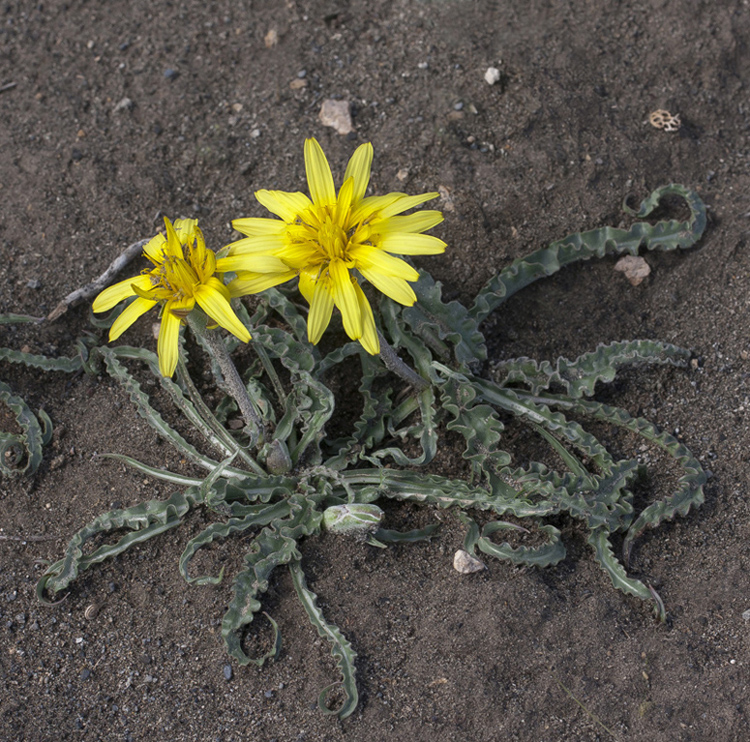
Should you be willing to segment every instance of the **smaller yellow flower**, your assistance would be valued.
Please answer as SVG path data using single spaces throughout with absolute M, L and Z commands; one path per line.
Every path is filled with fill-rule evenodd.
M 124 280 L 106 289 L 98 295 L 93 304 L 94 312 L 107 311 L 126 298 L 136 297 L 117 318 L 110 329 L 109 340 L 114 341 L 143 314 L 158 304 L 162 304 L 162 314 L 158 342 L 159 370 L 165 376 L 172 376 L 178 362 L 180 325 L 197 304 L 215 323 L 223 327 L 244 342 L 250 341 L 250 334 L 231 308 L 230 297 L 241 293 L 232 293 L 231 285 L 225 286 L 219 274 L 232 269 L 224 265 L 226 258 L 217 258 L 213 251 L 206 248 L 204 238 L 196 220 L 179 219 L 173 224 L 165 217 L 166 235 L 158 234 L 150 240 L 144 249 L 144 255 L 153 263 L 153 268 L 144 270 L 140 276 Z
M 422 233 L 443 221 L 440 211 L 428 210 L 402 215 L 406 211 L 438 196 L 435 192 L 412 196 L 400 193 L 366 197 L 374 149 L 370 143 L 359 146 L 348 163 L 341 188 L 336 192 L 330 167 L 319 143 L 314 139 L 306 139 L 304 151 L 307 180 L 311 198 L 302 193 L 262 190 L 256 192 L 257 201 L 281 219 L 249 218 L 233 220 L 233 227 L 247 237 L 230 245 L 227 265 L 237 272 L 237 279 L 229 288 L 232 295 L 256 293 L 299 276 L 299 289 L 310 305 L 308 320 L 308 339 L 314 344 L 318 342 L 330 322 L 334 305 L 341 311 L 345 332 L 372 354 L 378 354 L 380 346 L 371 306 L 359 284 L 360 276 L 389 297 L 406 306 L 413 305 L 417 298 L 409 283 L 418 280 L 418 271 L 395 255 L 432 255 L 444 252 L 446 243 L 436 237 Z

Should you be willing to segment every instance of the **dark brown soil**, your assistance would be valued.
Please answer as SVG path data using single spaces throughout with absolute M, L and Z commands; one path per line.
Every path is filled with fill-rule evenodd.
M 212 246 L 231 240 L 230 219 L 264 213 L 251 194 L 257 188 L 304 189 L 303 140 L 316 135 L 339 174 L 357 143 L 373 141 L 375 192 L 442 190 L 446 221 L 436 232 L 450 244 L 444 256 L 421 260 L 453 297 L 468 301 L 495 270 L 567 233 L 621 222 L 620 201 L 674 181 L 697 189 L 710 207 L 709 227 L 700 246 L 688 253 L 646 256 L 653 273 L 635 288 L 606 260 L 575 266 L 519 295 L 486 323 L 493 358 L 574 356 L 603 342 L 638 337 L 658 338 L 693 349 L 698 368 L 632 370 L 606 395 L 679 435 L 713 473 L 703 508 L 645 535 L 636 546 L 631 570 L 657 584 L 670 616 L 667 625 L 655 624 L 649 607 L 612 589 L 573 522 L 561 522 L 570 552 L 560 565 L 540 572 L 490 561 L 488 573 L 460 577 L 450 564 L 463 530 L 451 514 L 433 543 L 379 550 L 327 536 L 305 543 L 305 566 L 325 611 L 357 647 L 361 706 L 343 723 L 317 711 L 318 690 L 337 678 L 332 659 L 297 603 L 288 574 L 278 573 L 265 606 L 281 627 L 285 645 L 280 659 L 260 670 L 231 665 L 217 635 L 231 587 L 187 587 L 176 566 L 192 525 L 85 573 L 62 605 L 47 609 L 34 600 L 41 559 L 57 559 L 73 531 L 116 502 L 128 506 L 171 490 L 94 453 L 119 452 L 174 469 L 190 471 L 149 429 L 110 378 L 45 374 L 2 363 L 0 376 L 33 406 L 47 410 L 58 432 L 36 477 L 0 484 L 0 740 L 221 740 L 423 740 L 555 742 L 589 740 L 712 742 L 750 739 L 748 704 L 750 553 L 748 254 L 750 12 L 746 2 L 448 0 L 133 1 L 15 1 L 0 7 L 0 311 L 45 315 L 68 293 L 97 276 L 130 243 L 156 232 L 159 215 L 198 217 Z M 65 354 L 88 325 L 88 307 L 78 306 L 55 323 L 1 329 L 0 345 Z M 317 119 L 326 98 L 349 100 L 356 132 L 343 137 Z M 646 123 L 655 108 L 681 115 L 680 131 L 668 133 Z M 126 343 L 153 345 L 149 320 L 127 332 Z M 215 555 L 236 566 L 243 544 L 230 539 Z M 394 528 L 412 512 L 405 506 L 388 510 Z M 653 486 L 669 487 L 669 473 L 656 464 Z M 490 65 L 501 71 L 496 85 L 484 81 Z M 101 607 L 90 621 L 83 614 L 92 602 Z M 264 40 L 273 29 L 279 41 L 269 49 Z

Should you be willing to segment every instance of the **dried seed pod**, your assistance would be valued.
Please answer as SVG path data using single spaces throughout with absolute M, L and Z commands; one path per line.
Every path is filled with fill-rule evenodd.
M 97 603 L 93 603 L 88 605 L 84 612 L 84 617 L 88 620 L 92 620 L 99 614 L 100 607 Z
M 486 565 L 480 560 L 473 556 L 463 549 L 458 549 L 454 555 L 453 566 L 455 570 L 462 574 L 469 574 L 486 569 Z

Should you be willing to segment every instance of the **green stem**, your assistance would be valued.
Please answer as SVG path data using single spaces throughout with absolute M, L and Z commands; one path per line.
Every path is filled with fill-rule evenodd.
M 378 336 L 380 343 L 380 355 L 385 366 L 391 371 L 396 374 L 413 387 L 419 392 L 426 390 L 430 385 L 428 381 L 418 374 L 401 359 L 393 348 L 386 340 L 382 334 L 378 330 Z
M 235 365 L 230 356 L 220 335 L 207 329 L 207 317 L 201 310 L 195 309 L 187 316 L 187 322 L 191 330 L 203 343 L 219 366 L 224 380 L 217 380 L 220 386 L 233 397 L 236 402 L 249 430 L 251 445 L 262 445 L 264 426 L 260 412 L 250 398 Z

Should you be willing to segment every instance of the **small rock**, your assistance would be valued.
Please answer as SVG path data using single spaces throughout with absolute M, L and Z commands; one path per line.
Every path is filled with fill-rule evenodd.
M 223 674 L 226 681 L 230 681 L 232 679 L 233 675 L 233 670 L 231 665 L 228 664 L 223 667 Z
M 78 148 L 73 148 L 71 152 L 71 157 L 75 162 L 79 162 L 83 157 L 84 156 L 82 151 Z
M 89 669 L 84 669 L 80 674 L 80 679 L 85 681 L 86 680 L 91 676 L 91 670 Z
M 742 613 L 742 616 L 743 620 L 748 621 L 750 621 L 750 608 Z
M 179 76 L 179 72 L 172 68 L 168 68 L 164 71 L 163 75 L 166 79 L 171 81 L 175 79 Z
M 643 257 L 639 256 L 624 256 L 614 265 L 614 270 L 623 272 L 628 281 L 634 286 L 638 285 L 652 272 L 650 267 Z
M 498 68 L 494 67 L 489 67 L 485 72 L 484 77 L 485 81 L 490 85 L 494 85 L 499 81 L 501 76 Z
M 132 110 L 134 106 L 134 102 L 128 97 L 124 97 L 115 105 L 113 111 L 118 112 L 128 110 L 126 111 Z
M 26 287 L 35 290 L 40 288 L 41 284 L 40 280 L 35 279 L 31 279 L 27 282 Z
M 264 38 L 264 43 L 267 48 L 271 48 L 276 46 L 278 42 L 278 33 L 276 29 L 270 29 L 267 33 Z
M 290 82 L 289 87 L 293 90 L 297 90 L 305 88 L 307 85 L 307 80 L 299 78 L 295 78 Z
M 333 127 L 340 135 L 346 135 L 353 131 L 348 101 L 343 101 L 330 99 L 326 99 L 322 104 L 319 116 L 321 122 L 324 126 Z
M 406 180 L 409 175 L 409 170 L 405 168 L 401 168 L 398 172 L 396 176 L 399 181 L 403 181 Z
M 485 565 L 482 561 L 471 555 L 463 549 L 458 549 L 454 555 L 453 566 L 455 570 L 462 574 L 469 574 L 487 569 Z

